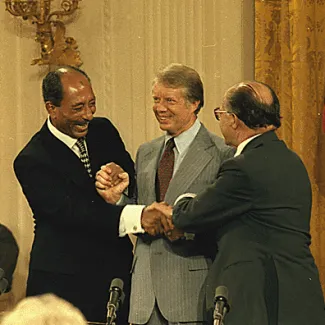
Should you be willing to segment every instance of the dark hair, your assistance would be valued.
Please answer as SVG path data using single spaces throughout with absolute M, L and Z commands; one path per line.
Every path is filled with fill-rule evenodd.
M 250 128 L 255 129 L 253 128 L 265 127 L 269 125 L 273 125 L 277 128 L 281 126 L 280 113 L 280 104 L 277 96 L 271 87 L 261 82 L 245 82 L 236 85 L 229 89 L 225 97 L 225 104 L 227 109 L 234 114 Z M 266 91 L 269 91 L 270 99 L 269 103 L 266 101 L 254 90 L 253 83 L 262 85 L 266 87 Z
M 195 70 L 191 68 L 181 64 L 176 63 L 172 63 L 159 71 L 154 80 L 154 83 L 158 82 L 172 88 L 184 88 L 185 92 L 184 95 L 187 100 L 192 103 L 196 101 L 200 102 L 195 112 L 196 115 L 204 105 L 204 95 L 203 84 L 199 75 Z
M 80 73 L 85 76 L 91 84 L 91 81 L 87 74 L 82 70 L 76 67 L 72 66 L 61 66 L 54 70 L 55 71 L 50 71 L 44 78 L 42 84 L 42 90 L 44 102 L 50 101 L 53 105 L 59 107 L 63 98 L 63 88 L 61 80 L 61 76 L 65 73 L 75 71 Z

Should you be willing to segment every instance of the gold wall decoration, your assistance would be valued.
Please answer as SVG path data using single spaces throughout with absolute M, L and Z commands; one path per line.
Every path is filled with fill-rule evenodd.
M 78 46 L 74 38 L 65 36 L 66 29 L 63 21 L 63 17 L 73 14 L 77 9 L 80 0 L 62 0 L 60 10 L 55 10 L 51 12 L 51 3 L 54 0 L 5 0 L 6 10 L 13 15 L 22 17 L 24 20 L 28 20 L 36 25 L 36 35 L 35 40 L 40 43 L 41 50 L 41 54 L 39 58 L 33 60 L 31 64 L 46 65 L 70 65 L 80 67 L 82 63 L 78 49 Z

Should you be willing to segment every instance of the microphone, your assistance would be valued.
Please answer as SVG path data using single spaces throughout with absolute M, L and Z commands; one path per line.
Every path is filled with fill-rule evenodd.
M 112 325 L 114 322 L 116 318 L 116 313 L 119 307 L 123 302 L 125 296 L 123 291 L 123 287 L 124 285 L 123 280 L 119 279 L 120 278 L 116 278 L 112 280 L 110 288 L 110 295 L 109 300 L 107 304 L 107 325 Z
M 214 319 L 213 325 L 223 325 L 223 320 L 225 316 L 230 309 L 230 307 L 228 303 L 228 291 L 227 287 L 223 286 L 219 286 L 216 288 L 214 302 L 215 303 L 215 307 L 213 315 L 213 319 Z
M 4 293 L 5 293 L 8 288 L 9 284 L 8 280 L 5 277 L 5 272 L 1 267 L 0 269 L 0 295 Z

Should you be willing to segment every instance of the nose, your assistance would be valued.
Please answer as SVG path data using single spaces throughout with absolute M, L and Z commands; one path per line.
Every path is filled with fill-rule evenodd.
M 91 121 L 93 118 L 93 114 L 94 116 L 95 110 L 93 106 L 91 106 L 87 105 L 85 108 L 84 112 L 83 117 L 84 120 Z
M 166 107 L 160 102 L 161 103 L 155 103 L 153 107 L 153 110 L 157 112 L 163 112 L 167 111 Z

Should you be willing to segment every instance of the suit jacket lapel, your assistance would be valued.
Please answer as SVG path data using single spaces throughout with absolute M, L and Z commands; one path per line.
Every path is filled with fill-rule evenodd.
M 154 142 L 143 158 L 145 162 L 141 162 L 141 164 L 146 166 L 142 170 L 143 174 L 145 177 L 141 179 L 141 184 L 139 184 L 139 191 L 143 197 L 139 199 L 142 202 L 147 202 L 152 203 L 150 202 L 156 201 L 156 190 L 155 192 L 156 184 L 156 177 L 158 162 L 160 157 L 164 142 L 164 137 L 160 137 Z
M 67 178 L 73 180 L 77 184 L 82 185 L 93 181 L 89 176 L 84 166 L 76 154 L 62 142 L 58 139 L 50 132 L 45 122 L 40 132 L 45 147 L 52 159 L 53 165 L 57 166 L 57 169 L 61 170 L 65 174 Z
M 208 132 L 204 126 L 202 125 L 196 137 L 190 146 L 188 151 L 177 171 L 171 181 L 168 188 L 166 195 L 166 200 L 169 204 L 173 204 L 177 197 L 181 194 L 186 193 L 188 189 L 191 185 L 201 173 L 204 168 L 210 161 L 214 157 L 210 154 L 209 149 L 215 145 L 209 136 Z

